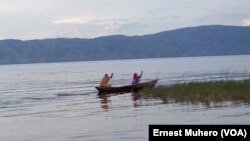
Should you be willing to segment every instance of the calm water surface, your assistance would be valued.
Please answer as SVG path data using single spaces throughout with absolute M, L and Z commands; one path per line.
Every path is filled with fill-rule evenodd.
M 250 124 L 250 105 L 237 102 L 227 102 L 213 105 L 195 104 L 171 103 L 167 104 L 155 99 L 149 100 L 140 99 L 140 95 L 131 93 L 116 95 L 98 96 L 97 91 L 94 86 L 98 85 L 100 80 L 104 74 L 113 72 L 114 76 L 111 83 L 116 86 L 130 84 L 133 72 L 139 72 L 144 69 L 142 81 L 155 78 L 161 79 L 157 85 L 177 83 L 189 81 L 194 81 L 226 79 L 240 79 L 249 77 L 250 72 L 249 55 L 243 56 L 227 56 L 205 57 L 170 58 L 131 60 L 101 61 L 36 64 L 10 65 L 0 65 L 0 140 L 5 141 L 75 141 L 90 140 L 111 141 L 124 140 L 143 141 L 148 139 L 148 124 Z

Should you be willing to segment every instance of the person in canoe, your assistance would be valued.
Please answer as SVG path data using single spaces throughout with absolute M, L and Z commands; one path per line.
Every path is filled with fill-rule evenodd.
M 100 87 L 111 87 L 111 84 L 108 83 L 111 78 L 113 77 L 113 73 L 112 72 L 110 77 L 108 74 L 105 74 L 105 75 L 102 79 L 100 83 Z
M 139 74 L 135 73 L 133 75 L 132 85 L 138 84 L 139 83 L 143 73 L 143 71 L 141 71 L 141 73 L 138 77 L 138 75 Z

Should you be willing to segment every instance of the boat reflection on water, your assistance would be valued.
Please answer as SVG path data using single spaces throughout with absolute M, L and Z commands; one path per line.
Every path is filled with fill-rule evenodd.
M 132 93 L 132 97 L 133 103 L 134 108 L 135 108 L 142 105 L 140 98 L 140 94 L 138 93 Z
M 109 103 L 112 101 L 108 99 L 108 95 L 99 95 L 101 107 L 104 111 L 108 111 L 109 107 Z
M 95 88 L 99 91 L 99 95 L 103 94 L 116 93 L 137 92 L 147 87 L 147 88 L 151 88 L 155 86 L 159 79 L 152 79 L 154 80 L 145 81 L 147 82 L 142 82 L 137 84 L 133 84 L 121 86 L 111 87 L 104 87 L 96 86 Z
M 122 94 L 129 94 L 127 93 L 121 93 L 115 94 L 111 93 L 113 94 L 99 94 L 98 98 L 100 98 L 100 104 L 101 108 L 105 111 L 108 111 L 110 109 L 111 101 L 109 98 L 113 96 L 121 95 Z M 131 95 L 131 99 L 133 103 L 133 107 L 136 108 L 137 108 L 137 107 L 142 105 L 140 98 L 140 94 L 138 93 L 132 92 Z
M 98 94 L 100 99 L 101 99 L 100 101 L 102 109 L 104 109 L 106 112 L 109 108 L 109 104 L 112 101 L 107 98 L 116 95 L 126 94 L 131 93 L 131 96 L 133 101 L 133 105 L 135 108 L 141 105 L 140 96 L 139 91 L 146 87 L 149 88 L 151 88 L 155 86 L 159 79 L 152 79 L 154 80 L 149 80 L 145 82 L 140 83 L 132 85 L 127 85 L 116 87 L 98 87 L 100 86 L 95 87 L 99 92 Z

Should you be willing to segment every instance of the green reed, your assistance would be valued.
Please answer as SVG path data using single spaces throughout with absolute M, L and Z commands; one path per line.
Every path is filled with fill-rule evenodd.
M 234 101 L 238 101 L 246 103 L 250 103 L 250 79 L 246 79 L 248 80 L 232 80 L 218 81 L 196 82 L 192 82 L 179 84 L 167 85 L 161 85 L 151 89 L 145 89 L 141 92 L 141 96 L 146 99 L 153 98 L 157 98 L 161 99 L 166 102 L 170 101 L 179 102 L 219 102 Z

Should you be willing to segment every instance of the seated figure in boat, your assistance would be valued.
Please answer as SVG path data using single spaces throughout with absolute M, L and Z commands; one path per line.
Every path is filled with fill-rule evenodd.
M 100 87 L 111 87 L 111 84 L 108 83 L 111 78 L 113 77 L 113 73 L 112 72 L 110 77 L 108 74 L 105 74 L 105 75 L 102 79 L 100 83 Z
M 133 74 L 133 78 L 132 83 L 134 85 L 140 83 L 140 80 L 142 76 L 143 72 L 142 70 L 141 73 L 138 77 L 138 74 L 136 73 Z

